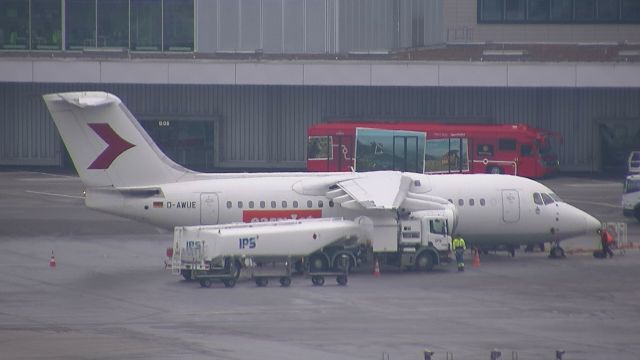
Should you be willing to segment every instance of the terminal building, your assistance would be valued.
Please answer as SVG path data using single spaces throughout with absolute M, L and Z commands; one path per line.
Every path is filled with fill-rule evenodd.
M 595 172 L 620 170 L 630 149 L 640 148 L 640 1 L 634 0 L 0 0 L 0 166 L 38 166 L 71 167 L 67 154 L 40 96 L 50 92 L 96 90 L 112 92 L 122 99 L 163 150 L 177 162 L 194 169 L 206 171 L 305 170 L 307 131 L 309 125 L 337 120 L 420 121 L 491 124 L 525 124 L 561 134 L 564 139 L 558 150 L 561 170 Z

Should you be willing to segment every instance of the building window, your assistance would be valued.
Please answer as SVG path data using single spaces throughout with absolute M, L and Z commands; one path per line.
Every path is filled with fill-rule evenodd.
M 97 0 L 97 47 L 116 47 L 129 48 L 129 0 Z
M 131 0 L 131 9 L 130 18 L 131 30 L 130 28 L 131 49 L 137 51 L 160 51 L 162 48 L 162 2 L 155 0 Z
M 164 51 L 194 51 L 194 9 L 193 0 L 164 0 L 163 20 L 164 22 L 163 30 L 164 46 Z
M 61 50 L 61 35 L 62 26 L 61 23 L 61 0 L 32 0 L 31 7 L 31 48 L 37 50 Z
M 479 6 L 481 17 L 480 15 L 481 22 L 500 22 L 504 20 L 503 16 L 504 0 L 479 0 Z
M 619 13 L 620 9 L 618 0 L 598 0 L 597 15 L 598 20 L 605 22 L 609 21 L 614 22 L 619 19 Z
M 640 23 L 640 1 L 636 0 L 621 0 L 621 15 L 623 22 L 628 23 Z
M 596 0 L 575 0 L 574 4 L 575 8 L 574 7 L 575 20 L 578 22 L 591 22 L 595 20 L 595 10 Z
M 532 22 L 549 22 L 549 14 L 550 0 L 528 0 L 528 4 L 527 15 L 528 20 Z
M 607 24 L 611 23 L 628 24 L 635 24 L 640 23 L 640 1 L 636 0 L 478 0 L 478 8 L 477 15 L 479 23 L 592 23 Z
M 572 20 L 573 14 L 573 7 L 572 0 L 551 0 L 550 9 L 550 17 L 552 22 L 567 22 Z
M 509 21 L 525 21 L 525 0 L 506 0 L 505 7 L 505 19 Z
M 28 49 L 29 45 L 29 4 L 28 0 L 4 0 L 0 6 L 0 48 L 7 49 Z
M 65 7 L 66 47 L 69 50 L 80 50 L 86 47 L 96 47 L 95 33 L 96 15 L 96 5 L 95 1 L 89 0 L 65 0 Z

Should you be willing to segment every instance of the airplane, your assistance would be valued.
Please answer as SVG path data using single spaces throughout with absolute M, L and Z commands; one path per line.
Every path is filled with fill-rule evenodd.
M 552 242 L 550 256 L 565 257 L 560 240 L 587 235 L 596 235 L 602 224 L 589 214 L 563 201 L 548 187 L 527 178 L 496 174 L 463 174 L 429 175 L 393 171 L 334 173 L 201 173 L 184 168 L 170 159 L 161 151 L 118 97 L 105 92 L 68 92 L 47 94 L 43 98 L 85 187 L 85 204 L 90 208 L 171 229 L 176 226 L 208 225 L 260 221 L 278 221 L 309 218 L 339 217 L 357 222 L 365 228 L 374 251 L 405 257 L 406 248 L 399 249 L 398 237 L 412 236 L 400 219 L 428 219 L 433 233 L 434 217 L 444 220 L 443 236 L 454 232 L 462 234 L 468 244 L 475 246 L 491 246 L 496 244 L 527 245 Z M 435 253 L 422 262 L 415 255 L 415 267 L 428 269 L 441 261 Z M 330 267 L 338 252 L 319 254 L 317 268 Z

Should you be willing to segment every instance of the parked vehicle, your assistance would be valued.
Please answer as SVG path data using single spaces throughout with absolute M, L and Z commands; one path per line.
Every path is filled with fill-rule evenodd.
M 557 147 L 562 140 L 559 134 L 537 129 L 526 125 L 452 124 L 417 122 L 334 122 L 311 126 L 308 130 L 307 170 L 320 172 L 333 171 L 352 171 L 396 170 L 423 173 L 493 173 L 510 174 L 533 178 L 539 178 L 552 174 L 558 170 L 559 166 Z

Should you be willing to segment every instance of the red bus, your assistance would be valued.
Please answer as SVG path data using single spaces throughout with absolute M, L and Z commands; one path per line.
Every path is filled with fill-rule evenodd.
M 561 140 L 559 134 L 541 130 L 525 125 L 448 124 L 419 122 L 333 122 L 314 125 L 308 129 L 307 170 L 319 172 L 393 170 L 426 173 L 497 173 L 510 174 L 533 178 L 539 178 L 553 173 L 559 169 L 557 146 Z

